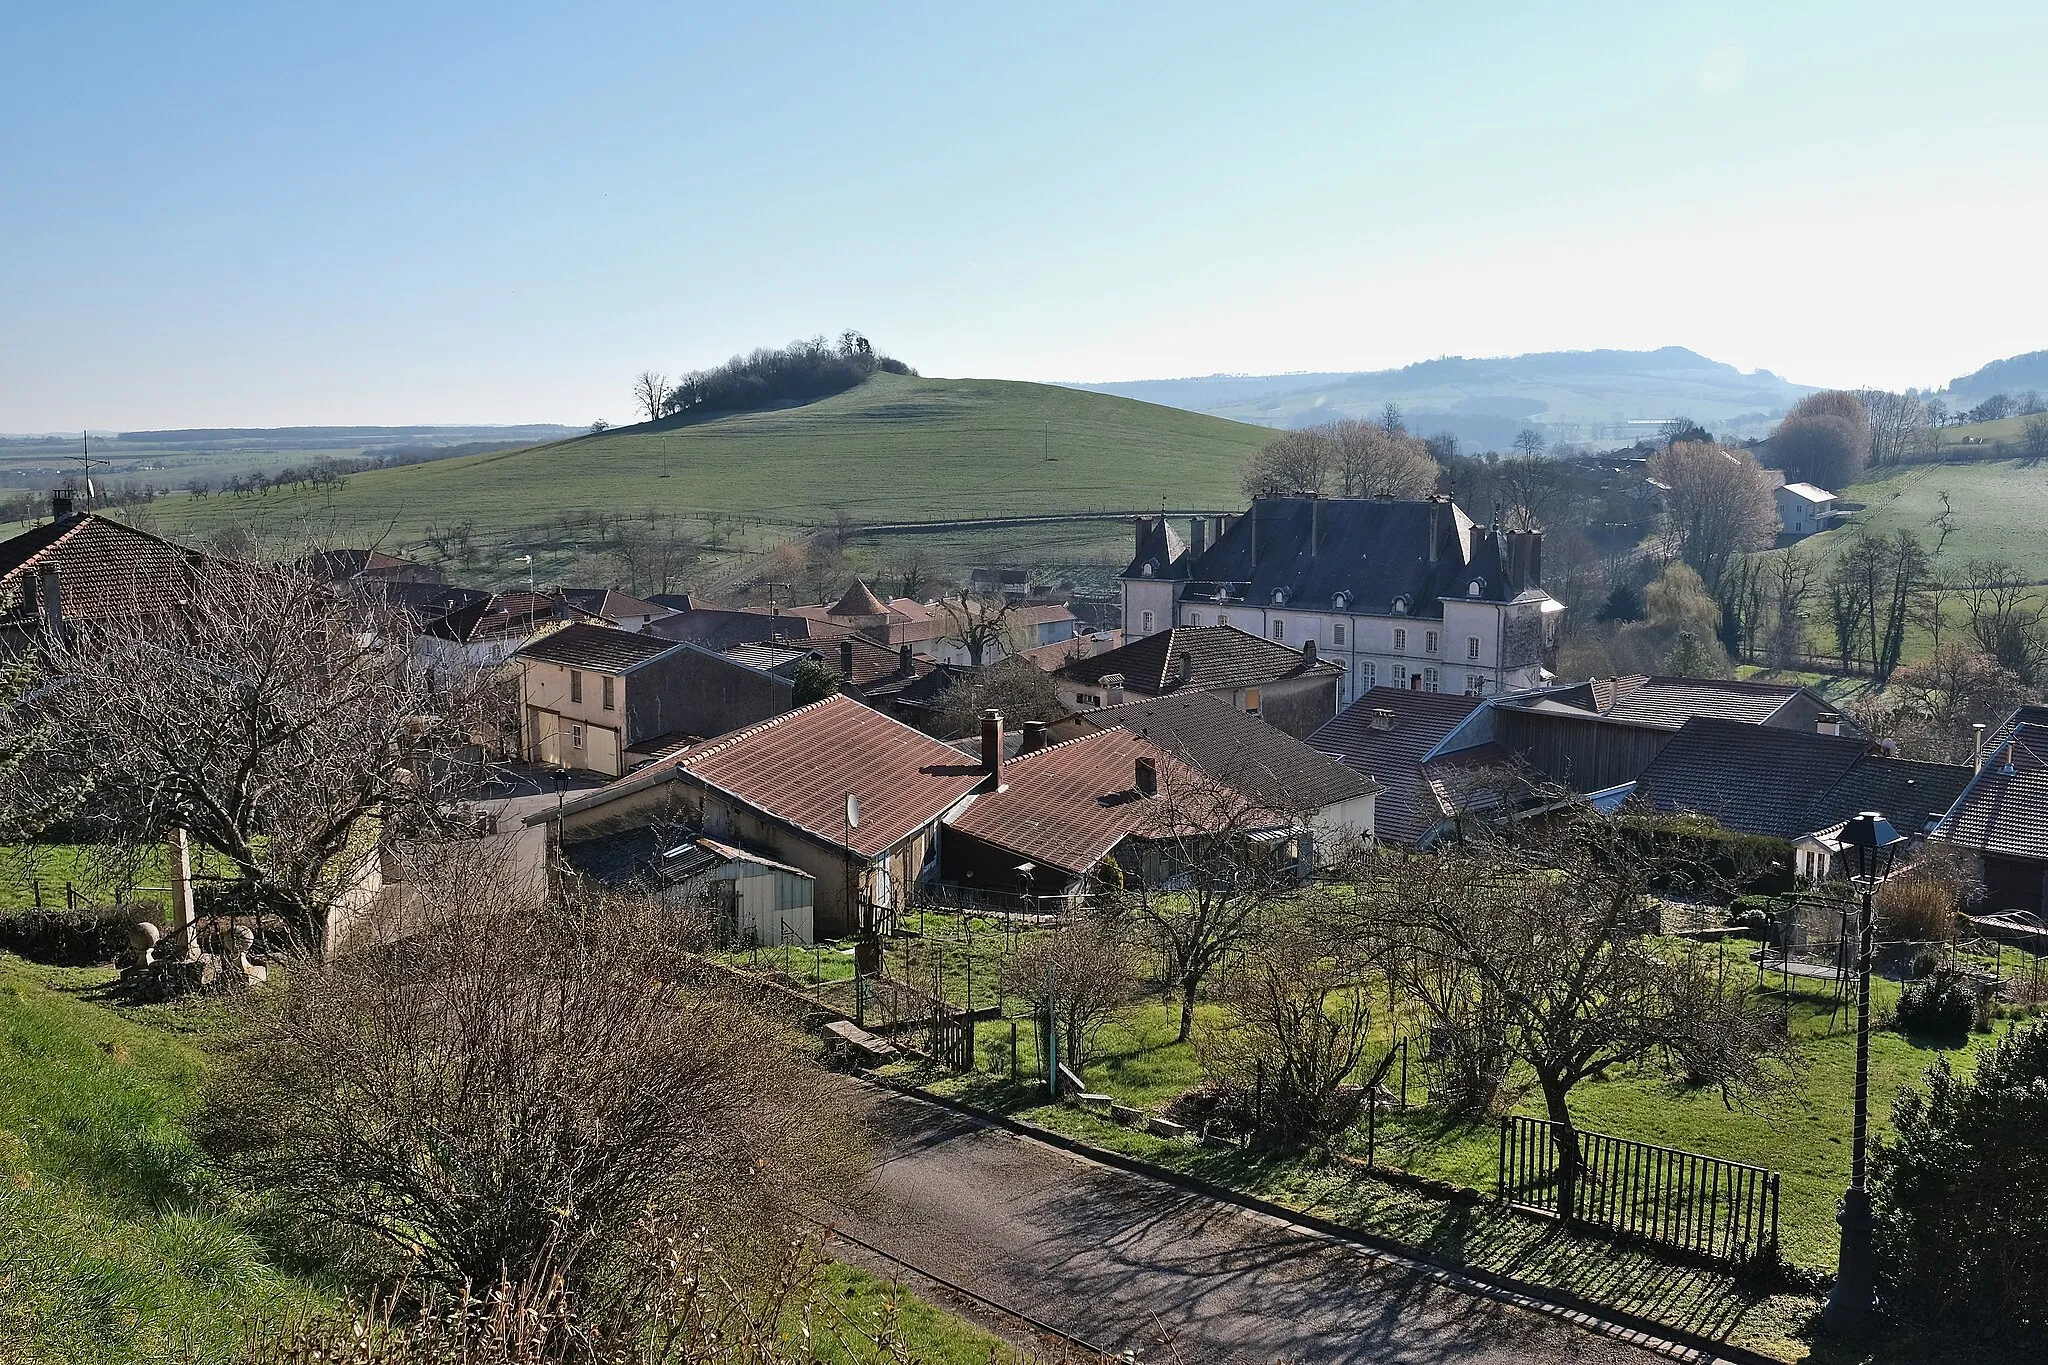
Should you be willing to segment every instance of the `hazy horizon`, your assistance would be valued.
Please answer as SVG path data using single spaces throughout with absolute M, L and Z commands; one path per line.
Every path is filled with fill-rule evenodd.
M 2032 68 L 2048 32 L 2040 7 L 1995 3 L 1959 15 L 1910 4 L 1715 7 L 1330 5 L 1251 15 L 1235 6 L 727 12 L 620 2 L 564 12 L 477 5 L 251 10 L 218 5 L 15 8 L 0 20 L 8 50 L 33 55 L 0 96 L 13 135 L 0 153 L 18 207 L 0 225 L 0 429 L 16 432 L 238 426 L 584 423 L 629 419 L 631 374 L 708 366 L 744 350 L 853 325 L 928 375 L 1087 383 L 1395 368 L 1429 358 L 1679 345 L 1741 369 L 1823 386 L 1934 387 L 2000 357 L 2042 348 L 2048 281 L 2031 266 L 2048 196 L 2024 149 L 2048 139 L 2048 91 Z

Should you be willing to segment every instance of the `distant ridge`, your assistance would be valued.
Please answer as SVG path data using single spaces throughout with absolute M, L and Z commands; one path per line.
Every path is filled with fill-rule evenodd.
M 1685 415 L 1729 436 L 1764 435 L 1780 415 L 1813 389 L 1764 370 L 1747 373 L 1678 345 L 1646 351 L 1613 350 L 1561 351 L 1492 358 L 1442 357 L 1382 371 L 1236 375 L 1073 385 L 1268 426 L 1295 427 L 1339 417 L 1378 417 L 1388 401 L 1399 405 L 1410 430 L 1422 435 L 1448 430 L 1474 449 L 1505 449 L 1523 426 L 1534 426 L 1551 441 L 1620 441 L 1672 416 Z
M 2017 396 L 2031 390 L 2048 391 L 2048 350 L 2038 350 L 1990 362 L 1972 373 L 1950 380 L 1946 390 L 1953 400 L 1965 400 L 1975 403 L 2002 391 Z

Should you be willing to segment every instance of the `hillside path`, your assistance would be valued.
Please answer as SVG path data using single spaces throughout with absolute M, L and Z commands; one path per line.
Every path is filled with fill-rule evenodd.
M 846 1232 L 906 1263 L 1112 1351 L 1132 1349 L 1145 1361 L 1214 1362 L 1571 1362 L 1575 1365 L 1628 1365 L 1676 1358 L 1441 1282 L 1426 1270 L 1159 1182 L 1106 1167 L 903 1095 L 880 1099 L 874 1118 L 884 1146 L 869 1207 L 840 1223 Z

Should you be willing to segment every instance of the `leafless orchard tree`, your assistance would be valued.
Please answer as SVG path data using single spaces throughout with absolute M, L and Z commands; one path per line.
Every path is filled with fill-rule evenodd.
M 1297 923 L 1274 929 L 1246 948 L 1241 962 L 1225 975 L 1218 994 L 1231 1009 L 1229 1022 L 1197 1031 L 1196 1045 L 1206 1073 L 1240 1093 L 1239 1109 L 1257 1092 L 1256 1114 L 1262 1139 L 1286 1147 L 1321 1140 L 1348 1127 L 1357 1116 L 1364 1095 L 1346 1084 L 1365 1058 L 1371 1035 L 1371 977 L 1367 958 L 1354 941 L 1310 931 Z
M 635 407 L 645 421 L 653 422 L 666 414 L 669 391 L 667 376 L 660 372 L 645 370 L 635 377 L 632 388 L 632 396 Z
M 1019 646 L 1020 628 L 1016 619 L 1017 604 L 1000 593 L 977 593 L 964 587 L 939 600 L 946 622 L 945 642 L 956 644 L 967 652 L 971 666 L 980 668 L 994 656 L 999 657 L 1017 652 Z
M 1035 1003 L 1042 1015 L 1049 1000 L 1060 1032 L 1059 1046 L 1062 1059 L 1080 1074 L 1093 1048 L 1097 1034 L 1114 1012 L 1130 1002 L 1136 967 L 1127 925 L 1108 917 L 1091 915 L 1074 919 L 1049 933 L 1024 940 L 1001 968 L 1005 992 Z
M 1640 824 L 1566 811 L 1515 836 L 1474 827 L 1466 845 L 1424 857 L 1388 859 L 1382 877 L 1362 889 L 1368 933 L 1386 943 L 1392 978 L 1441 1031 L 1466 1032 L 1490 1027 L 1496 1036 L 1471 1041 L 1476 1054 L 1495 1041 L 1531 1072 L 1559 1131 L 1559 1177 L 1567 1209 L 1578 1168 L 1578 1142 L 1568 1098 L 1578 1083 L 1612 1066 L 1651 1065 L 1718 1087 L 1728 1103 L 1772 1091 L 1789 1077 L 1796 1055 L 1773 1016 L 1690 955 L 1654 942 L 1651 886 L 1695 880 L 1713 859 L 1706 847 L 1654 846 Z
M 1769 659 L 1779 669 L 1795 668 L 1804 652 L 1805 606 L 1817 577 L 1817 568 L 1805 552 L 1795 546 L 1769 560 L 1767 570 L 1768 591 L 1772 602 Z
M 431 848 L 413 874 L 436 913 L 394 953 L 366 951 L 292 962 L 281 987 L 257 1003 L 209 1083 L 196 1131 L 238 1189 L 273 1199 L 318 1234 L 445 1289 L 491 1284 L 555 1257 L 586 1310 L 636 1290 L 661 1253 L 647 1237 L 704 1231 L 723 1254 L 746 1248 L 772 1255 L 825 1200 L 855 1188 L 866 1166 L 849 1097 L 807 1059 L 801 1036 L 688 956 L 705 929 L 692 908 L 571 889 L 535 910 L 510 891 L 496 852 L 474 845 Z
M 1703 442 L 1679 441 L 1653 456 L 1649 463 L 1649 476 L 1668 487 L 1667 529 L 1681 559 L 1698 573 L 1711 590 L 1716 587 L 1734 556 L 1768 547 L 1778 527 L 1775 504 L 1769 481 L 1753 455 Z
M 144 599 L 46 643 L 51 682 L 38 691 L 25 718 L 60 738 L 5 779 L 17 799 L 34 806 L 60 790 L 82 793 L 72 824 L 117 852 L 160 844 L 178 828 L 231 865 L 252 910 L 279 915 L 295 932 L 318 944 L 333 906 L 351 887 L 362 859 L 386 836 L 427 834 L 461 828 L 457 800 L 485 774 L 478 738 L 495 739 L 504 712 L 498 691 L 466 662 L 435 667 L 416 649 L 413 618 L 349 587 L 321 582 L 298 567 L 200 560 L 185 573 L 175 601 Z

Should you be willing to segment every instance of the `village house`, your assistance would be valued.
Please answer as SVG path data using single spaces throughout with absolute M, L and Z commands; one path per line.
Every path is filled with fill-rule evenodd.
M 1342 668 L 1320 658 L 1314 640 L 1302 641 L 1298 648 L 1253 634 L 1229 624 L 1180 626 L 1063 664 L 1056 675 L 1059 700 L 1072 711 L 1087 711 L 1121 705 L 1128 701 L 1189 691 L 1209 692 L 1297 738 L 1305 738 L 1337 712 Z
M 32 647 L 42 633 L 61 634 L 70 627 L 124 613 L 168 609 L 185 595 L 190 572 L 208 562 L 205 555 L 93 513 L 75 511 L 69 494 L 61 491 L 52 496 L 53 519 L 0 543 L 0 659 Z
M 936 875 L 940 824 L 975 794 L 999 782 L 1000 749 L 977 760 L 845 695 L 836 696 L 679 751 L 624 778 L 530 819 L 535 825 L 555 821 L 563 845 L 650 825 L 679 824 L 724 844 L 758 851 L 815 879 L 814 932 L 839 938 L 863 927 L 878 927 L 907 904 L 918 879 Z
M 529 761 L 617 777 L 641 762 L 658 757 L 704 736 L 720 734 L 788 710 L 793 689 L 788 679 L 698 647 L 603 625 L 576 623 L 560 627 L 523 647 L 514 657 L 519 668 L 521 751 Z
M 710 912 L 724 942 L 756 945 L 814 942 L 815 878 L 809 873 L 759 852 L 708 838 L 681 826 L 656 823 L 563 844 L 562 859 L 580 875 L 607 887 L 637 889 L 657 896 L 672 907 L 699 906 Z
M 353 583 L 439 585 L 445 583 L 445 577 L 439 570 L 375 549 L 331 549 L 306 556 L 300 563 L 308 572 L 325 581 Z
M 1186 537 L 1164 518 L 1137 518 L 1135 555 L 1121 577 L 1125 637 L 1132 642 L 1175 627 L 1233 626 L 1294 649 L 1315 645 L 1321 658 L 1340 664 L 1339 705 L 1377 686 L 1484 695 L 1535 687 L 1548 679 L 1543 660 L 1563 607 L 1541 588 L 1542 534 L 1482 527 L 1445 496 L 1416 500 L 1298 497 L 1257 498 L 1242 517 L 1192 517 Z
M 1809 483 L 1792 482 L 1779 484 L 1773 491 L 1781 532 L 1787 537 L 1805 537 L 1830 528 L 1837 517 L 1837 495 Z
M 430 666 L 489 669 L 504 663 L 530 642 L 573 622 L 601 623 L 545 595 L 518 590 L 474 600 L 438 616 L 420 612 L 421 624 L 413 641 L 414 653 Z
M 1046 739 L 1053 744 L 1109 729 L 1126 729 L 1213 780 L 1258 799 L 1274 810 L 1292 812 L 1305 824 L 1313 840 L 1315 861 L 1324 865 L 1350 847 L 1373 841 L 1379 783 L 1373 778 L 1333 760 L 1277 728 L 1248 715 L 1214 693 L 1185 691 L 1069 715 L 1046 726 Z
M 1990 736 L 1963 792 L 1943 820 L 1936 837 L 1976 855 L 1984 888 L 1979 905 L 1989 913 L 2016 911 L 2048 920 L 2048 706 L 2021 706 Z
M 549 590 L 549 594 L 579 612 L 629 631 L 642 631 L 654 622 L 677 613 L 668 607 L 610 588 L 557 587 Z

